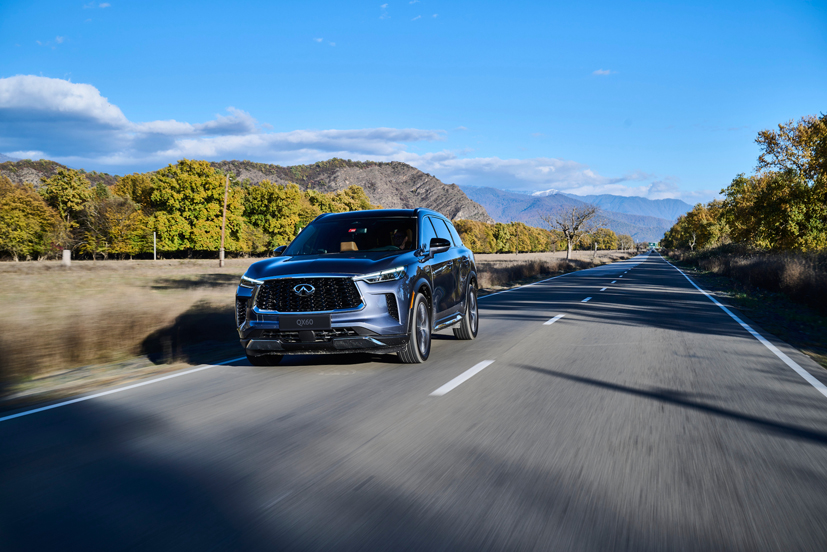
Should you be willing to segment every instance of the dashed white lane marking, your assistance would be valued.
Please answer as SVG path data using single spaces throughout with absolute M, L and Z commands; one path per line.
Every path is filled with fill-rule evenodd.
M 622 278 L 623 276 L 624 275 L 619 275 L 618 278 Z
M 823 395 L 827 398 L 827 386 L 813 376 L 765 338 L 759 334 L 713 297 L 694 283 L 684 272 L 661 256 L 661 258 L 680 273 L 700 292 L 712 301 L 716 305 L 720 308 L 788 366 Z
M 432 396 L 442 396 L 454 389 L 481 371 L 494 362 L 494 360 L 484 360 L 468 370 L 437 389 L 430 394 Z
M 615 280 L 610 283 L 614 284 L 618 281 Z
M 589 301 L 592 297 L 588 297 L 583 300 L 580 302 L 584 302 L 584 303 Z
M 600 292 L 601 290 L 601 292 L 606 290 L 607 289 L 605 286 L 604 288 L 601 288 Z
M 171 379 L 235 362 L 247 359 L 244 357 L 237 358 L 210 365 L 204 365 L 196 368 L 147 381 L 91 395 L 81 397 L 55 404 L 3 417 L 0 417 L 1 422 L 60 407 L 89 400 L 100 397 L 125 391 L 136 388 Z
M 566 315 L 564 314 L 560 314 L 543 323 L 545 324 L 542 325 L 550 325 L 554 323 Z

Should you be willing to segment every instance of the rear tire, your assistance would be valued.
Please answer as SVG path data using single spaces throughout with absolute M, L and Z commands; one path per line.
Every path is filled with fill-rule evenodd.
M 280 364 L 283 358 L 283 355 L 274 355 L 270 354 L 264 355 L 252 355 L 248 353 L 246 355 L 249 362 L 254 366 L 274 366 Z
M 466 311 L 464 316 L 458 327 L 453 328 L 453 332 L 456 338 L 462 340 L 472 340 L 476 338 L 478 332 L 479 320 L 476 285 L 472 281 L 469 285 L 466 304 Z
M 417 293 L 414 300 L 408 333 L 409 339 L 407 344 L 403 350 L 397 353 L 402 362 L 410 364 L 421 363 L 427 360 L 429 356 L 431 347 L 431 333 L 432 329 L 431 314 L 431 310 L 427 300 L 423 294 Z

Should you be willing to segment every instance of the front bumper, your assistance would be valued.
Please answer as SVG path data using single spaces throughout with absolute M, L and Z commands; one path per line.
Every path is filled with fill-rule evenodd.
M 349 335 L 329 337 L 326 332 L 319 331 L 285 332 L 270 332 L 264 331 L 247 340 L 242 339 L 241 343 L 250 356 L 265 354 L 331 354 L 368 352 L 389 353 L 396 352 L 404 348 L 408 340 L 408 335 L 354 335 L 353 329 L 346 329 L 341 329 L 340 333 Z
M 406 346 L 409 339 L 407 332 L 407 305 L 405 299 L 409 294 L 404 280 L 375 284 L 356 282 L 363 301 L 359 309 L 331 312 L 331 329 L 294 331 L 281 331 L 279 325 L 279 312 L 263 311 L 254 305 L 256 290 L 239 287 L 237 293 L 237 327 L 241 344 L 249 355 L 254 356 L 265 354 L 327 354 L 371 352 L 376 353 L 393 353 L 401 350 Z

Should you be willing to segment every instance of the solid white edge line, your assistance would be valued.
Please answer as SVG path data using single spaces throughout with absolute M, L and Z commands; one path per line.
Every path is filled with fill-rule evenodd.
M 584 303 L 589 301 L 592 297 L 589 297 L 585 298 L 585 299 L 580 302 L 583 302 Z
M 246 356 L 233 359 L 214 364 L 205 365 L 192 369 L 147 381 L 134 384 L 127 386 L 69 400 L 3 417 L 0 417 L 1 422 L 60 407 L 97 398 L 148 385 L 162 381 L 205 370 L 237 361 L 246 359 Z
M 661 258 L 668 264 L 674 268 L 690 282 L 697 290 L 708 298 L 716 305 L 720 308 L 788 366 L 823 395 L 827 398 L 827 387 L 770 342 L 758 333 L 708 293 L 695 284 L 683 271 L 668 261 L 659 254 Z
M 469 379 L 484 369 L 491 364 L 495 362 L 494 360 L 486 360 L 479 363 L 448 382 L 431 393 L 430 396 L 442 396 L 449 392 Z
M 560 314 L 543 323 L 545 324 L 542 325 L 550 325 L 557 321 L 566 315 L 564 314 Z

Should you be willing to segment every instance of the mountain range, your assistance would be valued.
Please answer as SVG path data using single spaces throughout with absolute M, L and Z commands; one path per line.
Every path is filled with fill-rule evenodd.
M 636 241 L 659 241 L 667 230 L 673 226 L 676 217 L 692 208 L 681 200 L 649 200 L 645 198 L 607 195 L 599 196 L 577 196 L 572 194 L 550 193 L 541 195 L 512 192 L 494 188 L 469 186 L 465 185 L 461 187 L 468 197 L 482 205 L 497 222 L 519 221 L 534 226 L 543 226 L 542 215 L 556 214 L 567 208 L 592 204 L 600 207 L 599 217 L 600 225 L 612 229 L 615 233 L 631 235 Z M 670 217 L 654 216 L 647 213 L 665 214 Z M 607 208 L 610 204 L 615 210 Z
M 682 200 L 674 199 L 661 199 L 655 200 L 634 196 L 620 196 L 607 194 L 599 195 L 588 195 L 584 196 L 571 194 L 564 194 L 581 201 L 593 204 L 607 211 L 650 216 L 673 222 L 680 216 L 691 210 L 692 206 Z

